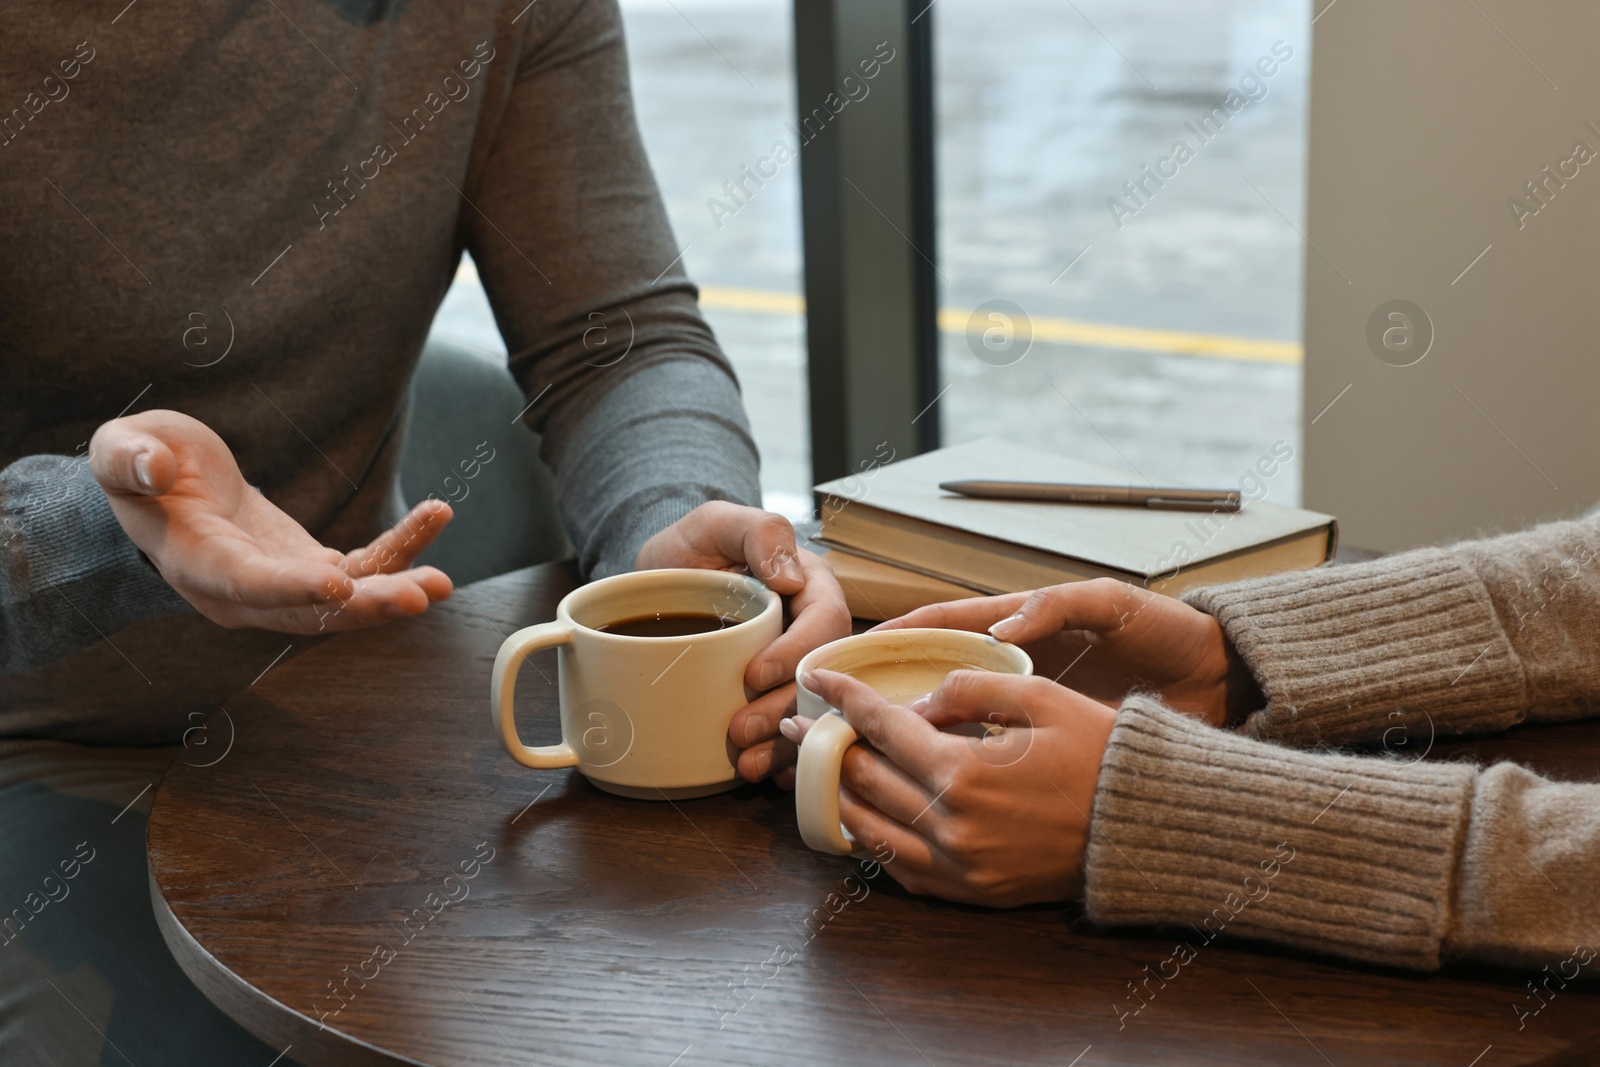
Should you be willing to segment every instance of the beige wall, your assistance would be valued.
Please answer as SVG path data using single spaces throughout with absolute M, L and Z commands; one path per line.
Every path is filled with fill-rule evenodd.
M 1346 542 L 1385 550 L 1503 530 L 1580 512 L 1600 500 L 1600 360 L 1596 360 L 1600 298 L 1600 156 L 1578 169 L 1536 214 L 1518 221 L 1507 204 L 1514 195 L 1535 206 L 1524 184 L 1560 167 L 1580 141 L 1599 154 L 1600 83 L 1600 5 L 1570 0 L 1533 5 L 1498 0 L 1450 0 L 1313 0 L 1320 13 L 1314 25 L 1307 213 L 1304 429 L 1304 502 L 1340 516 Z M 1379 359 L 1367 342 L 1368 320 L 1379 306 L 1398 298 L 1422 307 L 1435 328 L 1431 350 L 1413 366 L 1394 366 Z

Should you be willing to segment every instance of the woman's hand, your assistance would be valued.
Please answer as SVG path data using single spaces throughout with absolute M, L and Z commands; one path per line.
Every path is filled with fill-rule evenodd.
M 797 549 L 792 524 L 781 515 L 724 501 L 704 504 L 646 541 L 635 562 L 638 569 L 680 567 L 748 571 L 786 600 L 788 623 L 782 635 L 748 663 L 745 684 L 762 694 L 735 714 L 730 724 L 729 737 L 742 750 L 737 769 L 750 782 L 774 774 L 781 785 L 792 784 L 795 748 L 778 735 L 779 720 L 795 712 L 794 672 L 801 658 L 813 649 L 850 633 L 851 619 L 842 590 L 827 565 L 814 553 Z
M 206 618 L 229 628 L 255 627 L 292 633 L 340 632 L 420 613 L 452 593 L 452 581 L 436 568 L 410 566 L 451 518 L 449 505 L 436 501 L 420 503 L 403 521 L 364 548 L 347 554 L 323 545 L 245 481 L 229 448 L 215 432 L 194 418 L 172 411 L 154 409 L 100 425 L 91 442 L 90 466 L 120 524 L 169 584 Z
M 1006 906 L 1074 898 L 1083 892 L 1082 867 L 1099 768 L 1116 716 L 1104 705 L 1040 677 L 963 670 L 952 672 L 937 691 L 908 708 L 896 706 L 862 682 L 843 674 L 819 670 L 807 678 L 807 686 L 839 710 L 865 741 L 846 751 L 841 774 L 841 817 L 847 831 L 867 849 L 889 844 L 896 858 L 884 867 L 909 891 L 967 903 Z M 798 745 L 812 720 L 785 719 L 782 732 Z M 962 722 L 984 727 L 982 736 L 965 736 L 943 731 Z
M 997 638 L 1020 645 L 1033 659 L 1036 673 L 1115 708 L 1133 690 L 1155 691 L 1167 705 L 1219 726 L 1260 707 L 1262 698 L 1251 674 L 1228 643 L 1216 619 L 1179 601 L 1115 579 L 1102 578 L 1047 587 L 1032 592 L 956 601 L 922 608 L 874 628 L 941 627 L 987 632 Z

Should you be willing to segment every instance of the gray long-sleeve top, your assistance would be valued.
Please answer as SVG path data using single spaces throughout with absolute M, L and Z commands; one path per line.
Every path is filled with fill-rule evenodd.
M 126 740 L 172 738 L 188 707 L 204 707 L 264 664 L 256 651 L 293 642 L 238 639 L 192 617 L 140 623 L 109 652 L 102 639 L 128 625 L 184 609 L 122 533 L 86 467 L 86 443 L 97 425 L 126 409 L 174 408 L 204 421 L 226 439 L 250 482 L 327 544 L 352 549 L 392 522 L 396 462 L 408 379 L 463 248 L 475 259 L 555 479 L 563 522 L 589 574 L 627 570 L 646 537 L 709 498 L 756 502 L 756 457 L 731 370 L 699 313 L 637 132 L 616 0 L 450 4 L 332 0 L 296 5 L 293 24 L 274 5 L 137 5 L 114 20 L 43 0 L 23 0 L 0 49 L 0 326 L 0 731 Z

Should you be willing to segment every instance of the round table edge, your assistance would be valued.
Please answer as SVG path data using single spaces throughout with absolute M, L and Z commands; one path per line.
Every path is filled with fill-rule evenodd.
M 222 963 L 193 936 L 173 912 L 152 872 L 147 873 L 153 911 L 165 943 L 181 970 L 214 1005 L 259 1039 L 285 1054 L 294 1050 L 293 1060 L 315 1067 L 323 1064 L 354 1067 L 394 1067 L 397 1063 L 413 1067 L 431 1067 L 427 1063 L 382 1050 L 368 1042 L 315 1021 L 262 992 Z

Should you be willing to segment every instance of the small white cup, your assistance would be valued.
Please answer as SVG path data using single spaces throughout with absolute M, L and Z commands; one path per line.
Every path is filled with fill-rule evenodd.
M 796 676 L 803 679 L 810 671 L 821 669 L 868 676 L 866 680 L 892 701 L 903 703 L 937 686 L 926 686 L 931 664 L 952 661 L 966 668 L 1022 675 L 1032 674 L 1032 660 L 1022 649 L 981 633 L 937 628 L 910 628 L 874 632 L 843 638 L 815 649 L 800 661 Z M 856 853 L 858 845 L 840 822 L 839 794 L 841 765 L 846 751 L 859 737 L 840 712 L 802 684 L 798 685 L 797 714 L 816 720 L 800 746 L 795 783 L 797 821 L 803 840 L 811 849 L 841 855 Z M 907 669 L 899 678 L 894 668 L 903 663 Z
M 720 793 L 739 784 L 737 749 L 727 737 L 731 717 L 756 695 L 742 680 L 749 661 L 782 633 L 781 599 L 754 578 L 717 570 L 663 569 L 629 573 L 598 580 L 569 593 L 557 606 L 556 620 L 519 630 L 503 642 L 493 668 L 490 698 L 492 722 L 507 752 L 522 765 L 539 769 L 576 766 L 592 783 L 609 792 L 639 799 L 683 799 Z M 513 717 L 514 686 L 522 662 L 535 650 L 558 646 L 561 743 L 533 748 L 521 742 Z M 730 622 L 722 629 L 682 636 L 650 637 L 604 632 L 599 627 L 652 614 L 719 614 Z

